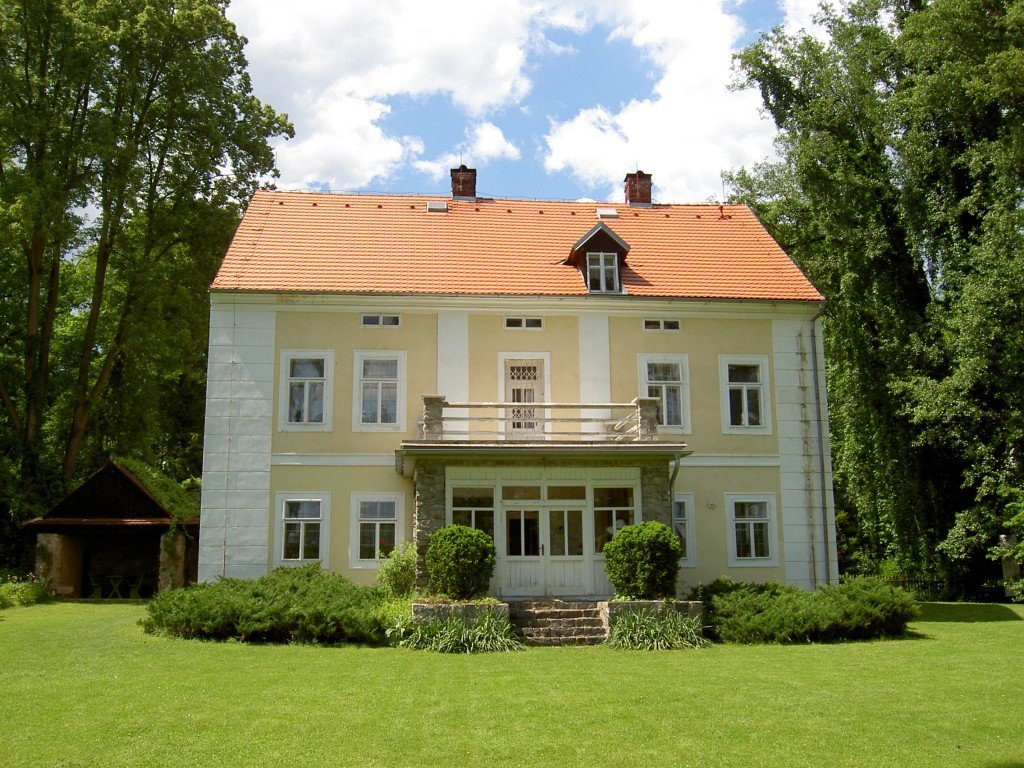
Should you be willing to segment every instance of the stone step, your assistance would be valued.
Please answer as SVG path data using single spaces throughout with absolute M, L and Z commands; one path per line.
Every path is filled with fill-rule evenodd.
M 604 627 L 520 627 L 519 630 L 523 637 L 528 638 L 548 637 L 549 638 L 572 637 L 599 637 L 603 639 L 605 635 Z
M 600 617 L 518 617 L 513 622 L 519 626 L 526 627 L 595 627 L 599 628 L 603 626 L 602 621 Z
M 582 646 L 597 645 L 603 642 L 605 638 L 603 636 L 573 636 L 551 637 L 542 637 L 528 638 L 524 639 L 524 643 L 529 646 L 540 647 L 563 646 Z
M 599 618 L 600 614 L 597 608 L 589 609 L 567 609 L 546 607 L 517 611 L 515 615 L 532 619 L 555 618 Z
M 597 605 L 596 601 L 584 601 L 539 600 L 535 601 L 517 601 L 509 602 L 510 611 L 514 613 L 517 612 L 544 609 L 575 610 L 597 610 Z

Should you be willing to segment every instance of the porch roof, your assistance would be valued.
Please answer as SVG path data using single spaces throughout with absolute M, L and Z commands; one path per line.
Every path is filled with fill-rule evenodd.
M 590 441 L 570 440 L 564 441 L 552 440 L 507 439 L 498 441 L 464 440 L 426 440 L 404 441 L 395 453 L 395 469 L 401 476 L 412 477 L 417 460 L 426 458 L 451 460 L 466 459 L 533 459 L 560 458 L 616 460 L 624 464 L 640 459 L 660 459 L 668 463 L 693 453 L 684 442 L 655 441 L 629 442 Z

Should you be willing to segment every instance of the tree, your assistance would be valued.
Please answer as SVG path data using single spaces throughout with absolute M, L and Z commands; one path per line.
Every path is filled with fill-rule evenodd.
M 224 15 L 225 0 L 21 0 L 0 5 L 0 229 L 0 263 L 8 275 L 0 321 L 5 344 L 0 363 L 0 391 L 8 440 L 17 444 L 20 484 L 15 501 L 22 514 L 50 502 L 73 478 L 93 419 L 112 383 L 130 379 L 143 389 L 158 360 L 157 347 L 168 348 L 174 337 L 162 336 L 175 300 L 196 311 L 194 297 L 176 296 L 175 280 L 185 275 L 211 275 L 210 246 L 223 244 L 242 203 L 274 166 L 269 138 L 292 134 L 287 119 L 252 96 L 241 38 Z
M 746 85 L 758 86 L 766 109 L 779 127 L 778 160 L 732 175 L 736 196 L 750 203 L 828 299 L 825 324 L 837 489 L 857 519 L 859 563 L 868 569 L 891 557 L 906 571 L 955 571 L 982 547 L 991 546 L 1008 519 L 1007 505 L 1023 488 L 1016 458 L 1021 450 L 1021 253 L 1022 85 L 1024 4 L 997 0 L 865 0 L 840 11 L 822 11 L 827 40 L 772 32 L 744 51 L 737 60 Z M 977 586 L 986 576 L 978 570 L 966 575 Z

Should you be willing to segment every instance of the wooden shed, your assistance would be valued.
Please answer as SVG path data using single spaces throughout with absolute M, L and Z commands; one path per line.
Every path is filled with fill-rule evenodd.
M 196 581 L 199 527 L 196 503 L 186 504 L 184 516 L 180 505 L 166 498 L 155 482 L 147 482 L 112 459 L 70 493 L 46 515 L 27 522 L 24 527 L 37 533 L 36 571 L 50 583 L 58 596 L 97 598 L 143 598 L 168 588 Z

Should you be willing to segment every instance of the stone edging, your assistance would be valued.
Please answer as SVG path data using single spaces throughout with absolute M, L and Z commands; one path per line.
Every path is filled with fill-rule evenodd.
M 633 613 L 643 611 L 651 611 L 674 610 L 683 613 L 692 618 L 699 618 L 702 613 L 702 603 L 698 601 L 658 600 L 614 600 L 597 602 L 603 626 L 607 631 L 610 627 L 612 618 L 627 613 Z
M 418 624 L 436 620 L 443 620 L 452 616 L 456 616 L 468 621 L 478 620 L 483 614 L 490 613 L 507 618 L 509 614 L 509 605 L 505 603 L 493 603 L 489 604 L 456 602 L 444 603 L 433 603 L 413 602 L 412 607 L 412 612 L 414 623 Z

